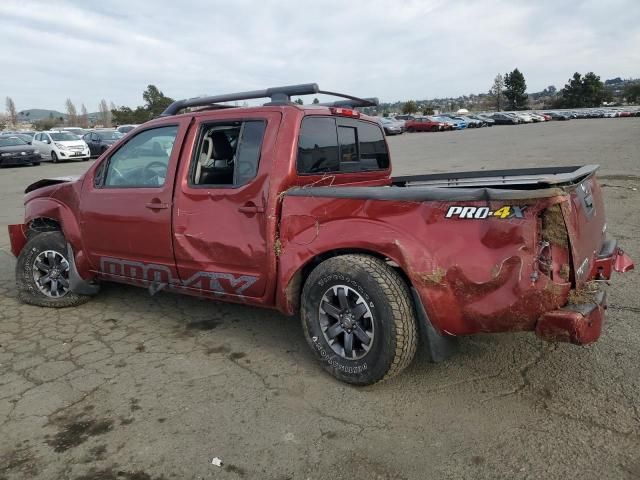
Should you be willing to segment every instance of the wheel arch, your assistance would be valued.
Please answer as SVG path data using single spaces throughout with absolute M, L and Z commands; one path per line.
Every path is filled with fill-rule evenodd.
M 51 231 L 60 231 L 64 236 L 67 242 L 72 246 L 78 271 L 82 277 L 86 278 L 90 276 L 89 272 L 90 268 L 83 246 L 79 222 L 71 208 L 58 200 L 50 197 L 45 198 L 36 198 L 27 202 L 25 206 L 25 233 L 27 237 L 36 233 Z
M 352 254 L 358 254 L 367 255 L 382 260 L 395 270 L 403 279 L 407 283 L 408 288 L 412 288 L 412 283 L 410 278 L 403 268 L 398 260 L 376 250 L 360 247 L 335 247 L 314 255 L 309 258 L 288 278 L 281 283 L 282 287 L 278 291 L 276 300 L 278 309 L 289 315 L 294 315 L 298 313 L 300 309 L 300 301 L 302 290 L 306 280 L 314 269 L 324 261 L 334 257 Z

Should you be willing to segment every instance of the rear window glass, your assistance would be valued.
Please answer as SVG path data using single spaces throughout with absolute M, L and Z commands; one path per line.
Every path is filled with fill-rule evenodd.
M 389 165 L 389 156 L 382 131 L 378 125 L 359 120 L 337 117 L 326 117 L 312 116 L 304 119 L 302 124 L 298 142 L 298 155 L 297 168 L 299 174 L 342 173 L 386 169 Z

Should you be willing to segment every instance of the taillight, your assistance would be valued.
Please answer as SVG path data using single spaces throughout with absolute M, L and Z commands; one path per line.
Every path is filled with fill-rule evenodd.
M 347 117 L 358 118 L 360 117 L 360 112 L 356 111 L 356 110 L 338 107 L 330 107 L 330 110 L 333 115 L 343 116 Z

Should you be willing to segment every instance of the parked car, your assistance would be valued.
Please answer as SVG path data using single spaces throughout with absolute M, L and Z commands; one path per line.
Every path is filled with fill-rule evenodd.
M 78 127 L 66 127 L 58 129 L 61 131 L 65 131 L 73 134 L 79 137 L 79 138 L 83 136 L 87 131 L 85 129 Z
M 413 120 L 417 117 L 413 115 L 404 114 L 402 115 L 395 115 L 394 118 L 398 120 L 408 121 L 409 120 Z
M 96 130 L 86 133 L 82 138 L 88 145 L 92 157 L 96 157 L 101 155 L 112 145 L 123 137 L 123 134 L 115 130 L 109 129 L 103 130 Z
M 82 139 L 71 133 L 63 131 L 48 131 L 36 133 L 33 139 L 33 144 L 44 159 L 50 159 L 54 164 L 61 160 L 88 160 L 90 155 L 88 146 Z
M 484 114 L 473 114 L 469 117 L 482 121 L 486 126 L 491 127 L 495 125 L 495 121 L 490 115 Z
M 23 302 L 44 307 L 74 307 L 97 295 L 101 282 L 118 282 L 147 288 L 153 294 L 163 289 L 194 296 L 276 309 L 287 315 L 300 314 L 305 339 L 318 362 L 338 380 L 364 386 L 396 375 L 412 362 L 421 333 L 433 360 L 444 360 L 457 336 L 494 332 L 532 331 L 545 340 L 589 344 L 600 337 L 606 309 L 605 285 L 613 273 L 633 269 L 633 262 L 605 232 L 604 198 L 596 177 L 597 166 L 533 168 L 391 177 L 390 154 L 379 122 L 350 108 L 291 105 L 290 95 L 317 94 L 319 86 L 313 84 L 178 101 L 108 151 L 80 177 L 42 179 L 26 187 L 24 221 L 8 227 L 12 253 L 16 256 L 17 295 Z M 180 113 L 183 109 L 257 97 L 272 97 L 267 106 Z M 352 106 L 371 106 L 373 102 L 349 97 Z
M 417 117 L 412 120 L 408 120 L 405 125 L 408 132 L 413 132 L 428 131 L 433 132 L 442 131 L 448 128 L 447 124 L 434 118 L 427 116 L 422 117 Z
M 0 166 L 31 165 L 39 165 L 41 160 L 40 156 L 36 148 L 30 145 L 17 134 L 4 134 L 0 136 Z
M 403 126 L 399 123 L 395 121 L 385 117 L 379 117 L 379 122 L 383 128 L 386 135 L 395 135 L 403 133 Z
M 34 134 L 28 135 L 30 134 L 24 133 L 13 133 L 12 136 L 15 136 L 19 138 L 25 142 L 31 146 L 33 142 L 33 138 Z
M 484 122 L 480 120 L 464 115 L 453 116 L 452 118 L 461 120 L 465 122 L 469 128 L 479 128 L 483 126 Z
M 459 130 L 467 128 L 467 123 L 463 120 L 447 115 L 442 114 L 434 117 L 440 121 L 445 122 L 451 125 L 453 130 Z
M 497 125 L 515 125 L 519 123 L 518 119 L 504 113 L 494 113 L 491 117 Z
M 130 132 L 140 125 L 138 124 L 129 124 L 127 125 L 121 125 L 116 128 L 116 130 L 124 135 L 128 134 Z
M 546 112 L 546 114 L 550 116 L 552 120 L 559 121 L 564 121 L 569 120 L 572 118 L 571 117 L 563 113 L 554 111 Z
M 538 123 L 547 121 L 545 117 L 534 112 L 528 112 L 528 114 L 533 120 L 533 122 Z

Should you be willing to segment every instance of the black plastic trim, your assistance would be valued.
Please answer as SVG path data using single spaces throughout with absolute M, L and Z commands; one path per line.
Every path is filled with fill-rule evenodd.
M 416 311 L 418 318 L 418 327 L 422 340 L 427 348 L 431 362 L 435 363 L 439 363 L 448 359 L 458 350 L 458 337 L 441 335 L 435 328 L 430 321 L 420 298 L 415 288 L 411 286 L 411 290 Z
M 96 295 L 99 291 L 99 285 L 94 283 L 89 282 L 83 279 L 79 274 L 76 267 L 74 253 L 71 244 L 67 242 L 67 255 L 70 266 L 69 273 L 69 289 L 74 293 L 81 295 Z

